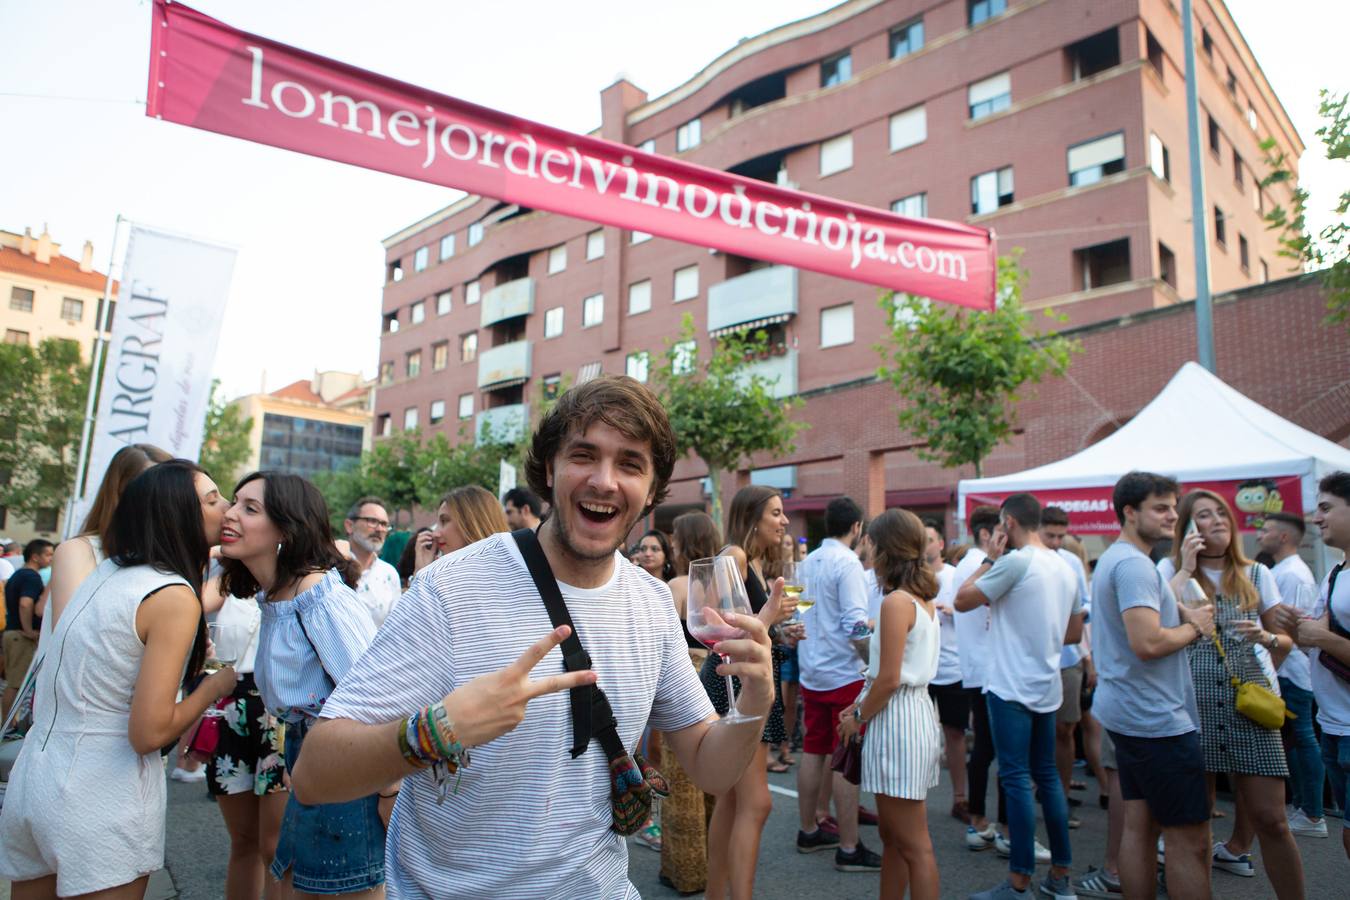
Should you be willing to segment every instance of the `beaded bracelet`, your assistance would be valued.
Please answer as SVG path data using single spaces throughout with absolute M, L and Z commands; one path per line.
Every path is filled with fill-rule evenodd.
M 406 762 L 418 769 L 425 769 L 431 765 L 432 761 L 425 758 L 421 752 L 416 731 L 416 717 L 415 715 L 404 721 L 403 726 L 399 731 L 399 750 Z
M 452 775 L 469 763 L 469 754 L 455 734 L 452 723 L 442 703 L 436 703 L 408 716 L 399 732 L 399 743 L 400 753 L 409 764 L 419 769 L 437 767 Z

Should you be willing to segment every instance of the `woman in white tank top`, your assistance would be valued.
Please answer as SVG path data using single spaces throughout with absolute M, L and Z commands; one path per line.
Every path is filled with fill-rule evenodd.
M 938 781 L 941 738 L 935 707 L 926 687 L 937 672 L 940 649 L 940 628 L 933 602 L 939 588 L 935 575 L 923 562 L 928 535 L 921 521 L 907 510 L 891 509 L 874 519 L 867 530 L 874 548 L 874 570 L 885 596 L 871 640 L 867 683 L 852 716 L 866 725 L 862 754 L 862 790 L 876 793 L 883 852 L 880 897 L 903 897 L 907 887 L 913 900 L 935 900 L 939 897 L 938 870 L 927 825 L 926 794 Z

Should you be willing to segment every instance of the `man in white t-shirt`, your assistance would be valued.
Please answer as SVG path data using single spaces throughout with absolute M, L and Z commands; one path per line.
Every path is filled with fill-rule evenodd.
M 1051 870 L 1039 886 L 1040 892 L 1057 899 L 1075 896 L 1068 874 L 1071 863 L 1067 802 L 1055 763 L 1055 715 L 1063 696 L 1058 664 L 1064 643 L 1081 639 L 1083 597 L 1078 583 L 1068 564 L 1039 540 L 1041 506 L 1034 496 L 1021 492 L 1008 497 L 1000 507 L 1001 520 L 986 559 L 956 592 L 955 608 L 966 611 L 987 604 L 990 608 L 990 662 L 985 692 L 1007 807 L 1011 851 L 1009 880 L 987 891 L 971 895 L 972 900 L 1009 900 L 1025 896 L 1035 870 L 1035 815 L 1032 783 L 1038 789 L 1050 844 Z
M 359 499 L 351 505 L 343 524 L 349 541 L 351 555 L 361 567 L 361 573 L 355 590 L 370 614 L 376 629 L 380 627 L 401 594 L 401 580 L 395 567 L 379 558 L 391 526 L 385 504 L 377 497 L 367 496 Z
M 1347 779 L 1350 775 L 1350 616 L 1350 579 L 1344 559 L 1328 573 L 1322 584 L 1319 607 L 1324 611 L 1320 617 L 1301 619 L 1297 631 L 1298 644 L 1308 653 L 1313 691 L 1319 708 L 1317 718 L 1322 730 L 1322 755 L 1337 804 L 1344 811 L 1347 803 Z M 1316 508 L 1312 519 L 1325 545 L 1350 555 L 1350 472 L 1332 472 L 1320 481 Z M 1350 828 L 1343 822 L 1342 841 L 1346 855 L 1350 859 Z M 1331 657 L 1332 666 L 1325 665 L 1320 658 L 1324 654 Z
M 1056 715 L 1056 762 L 1066 796 L 1069 796 L 1074 756 L 1074 733 L 1082 719 L 1082 696 L 1087 666 L 1081 640 L 1071 642 L 1066 640 L 1061 652 L 1060 671 L 1062 686 L 1062 700 Z M 1085 602 L 1088 595 L 1086 576 L 1081 561 L 1075 554 L 1063 547 L 1069 524 L 1068 513 L 1061 508 L 1053 505 L 1043 508 L 1039 535 L 1045 547 L 1057 553 L 1072 569 L 1079 584 L 1080 593 Z M 1077 828 L 1081 823 L 1070 813 L 1070 828 Z
M 677 455 L 675 439 L 662 405 L 650 390 L 627 375 L 595 378 L 566 392 L 538 425 L 524 467 L 532 489 L 551 498 L 552 512 L 537 536 L 591 667 L 565 674 L 560 644 L 570 631 L 553 625 L 512 534 L 496 534 L 431 563 L 399 602 L 371 645 L 329 698 L 292 776 L 296 797 L 304 804 L 343 802 L 403 779 L 388 830 L 385 864 L 389 895 L 406 898 L 593 898 L 627 900 L 640 896 L 628 879 L 627 843 L 612 829 L 611 766 L 596 740 L 602 724 L 588 716 L 590 685 L 598 683 L 613 710 L 618 736 L 630 754 L 647 726 L 659 732 L 697 788 L 718 795 L 731 789 L 754 757 L 774 695 L 768 631 L 755 616 L 725 614 L 727 624 L 745 634 L 716 643 L 715 651 L 730 658 L 717 672 L 740 677 L 739 710 L 759 722 L 720 725 L 692 666 L 669 590 L 619 553 L 629 530 L 664 499 Z M 565 691 L 580 688 L 577 716 Z
M 951 815 L 963 823 L 969 823 L 967 789 L 965 733 L 970 723 L 970 699 L 962 684 L 960 658 L 953 603 L 956 586 L 954 581 L 955 567 L 945 562 L 943 555 L 946 543 L 941 520 L 935 517 L 923 517 L 927 537 L 925 562 L 938 578 L 939 590 L 934 601 L 940 627 L 940 652 L 937 672 L 928 685 L 928 691 L 936 706 L 943 733 L 947 768 L 953 784 L 953 803 Z
M 1290 829 L 1297 835 L 1324 837 L 1328 834 L 1324 813 L 1323 792 L 1325 773 L 1320 747 L 1313 725 L 1313 694 L 1308 655 L 1295 645 L 1277 669 L 1280 692 L 1288 707 L 1297 717 L 1288 724 L 1293 737 L 1286 750 L 1294 810 L 1289 819 Z M 1257 533 L 1258 546 L 1275 560 L 1271 570 L 1283 604 L 1294 609 L 1298 616 L 1310 616 L 1315 612 L 1317 589 L 1316 577 L 1297 552 L 1307 530 L 1302 517 L 1286 513 L 1268 513 Z M 1298 624 L 1295 617 L 1291 622 L 1291 632 Z

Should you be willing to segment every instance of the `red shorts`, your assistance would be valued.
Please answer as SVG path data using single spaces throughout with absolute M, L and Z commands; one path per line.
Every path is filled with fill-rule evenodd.
M 801 693 L 803 698 L 805 735 L 803 742 L 803 751 L 808 754 L 831 755 L 838 743 L 837 728 L 840 714 L 855 701 L 865 682 L 861 680 L 830 691 L 814 691 L 801 687 Z

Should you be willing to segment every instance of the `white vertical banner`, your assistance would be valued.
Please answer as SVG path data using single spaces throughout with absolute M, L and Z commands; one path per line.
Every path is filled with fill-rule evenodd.
M 517 470 L 515 466 L 502 458 L 499 465 L 499 500 L 510 490 L 514 489 L 517 485 Z
M 236 253 L 234 249 L 134 225 L 131 229 L 104 370 L 83 495 L 76 504 L 70 529 L 78 529 L 95 497 L 111 459 L 123 447 L 137 442 L 156 445 L 175 457 L 197 460 L 199 454 L 215 356 Z

